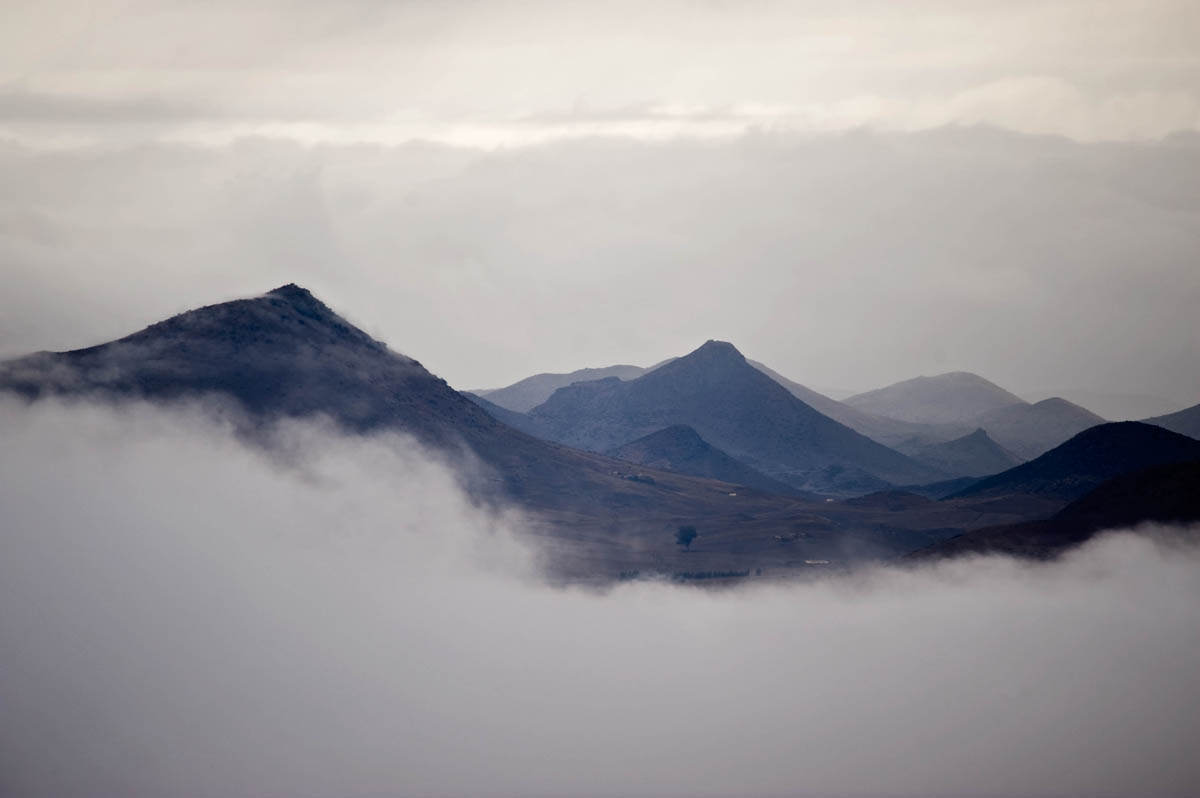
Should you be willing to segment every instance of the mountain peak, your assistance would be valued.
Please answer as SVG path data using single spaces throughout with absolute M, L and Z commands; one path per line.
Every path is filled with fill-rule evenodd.
M 311 314 L 334 315 L 332 311 L 311 292 L 307 289 L 294 283 L 289 283 L 267 292 L 266 296 L 285 300 L 291 305 L 297 309 Z
M 315 299 L 312 293 L 308 290 L 294 283 L 289 283 L 279 287 L 268 292 L 268 294 L 291 298 L 298 298 Z
M 745 358 L 735 346 L 728 342 L 710 339 L 697 349 L 680 360 L 687 359 L 696 359 L 708 362 L 725 362 L 746 363 Z

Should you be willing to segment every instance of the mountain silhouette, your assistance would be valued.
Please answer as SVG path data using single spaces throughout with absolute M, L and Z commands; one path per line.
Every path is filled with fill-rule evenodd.
M 532 508 L 608 515 L 648 508 L 687 515 L 723 510 L 728 487 L 682 475 L 664 474 L 655 484 L 631 482 L 620 473 L 624 465 L 602 456 L 547 443 L 501 423 L 410 358 L 396 352 L 354 327 L 300 286 L 289 284 L 258 297 L 211 305 L 177 315 L 117 341 L 69 352 L 42 352 L 0 364 L 0 387 L 33 399 L 50 395 L 164 401 L 205 399 L 235 408 L 252 434 L 262 425 L 283 418 L 328 417 L 350 432 L 402 431 L 449 457 L 469 456 L 485 467 L 461 469 L 476 476 L 472 488 L 478 495 L 512 499 Z
M 908 558 L 917 560 L 941 558 L 974 554 L 1001 554 L 1039 559 L 1047 559 L 1088 540 L 1101 530 L 1127 529 L 1146 522 L 1189 523 L 1200 521 L 1200 461 L 1156 466 L 1111 478 L 1046 520 L 993 526 L 970 531 L 914 552 Z
M 1032 459 L 1046 452 L 1088 428 L 1105 423 L 1103 418 L 1084 408 L 1060 398 L 1054 397 L 1032 404 L 1024 403 L 1005 406 L 982 414 L 975 419 L 975 423 L 986 430 L 990 436 L 1004 447 L 1024 459 Z
M 1144 419 L 1144 423 L 1155 425 L 1195 439 L 1200 439 L 1200 404 L 1193 406 L 1177 412 L 1165 415 Z
M 1079 498 L 1113 477 L 1154 466 L 1200 460 L 1200 441 L 1151 425 L 1138 422 L 1117 422 L 1099 425 L 1083 431 L 1065 443 L 1033 460 L 978 482 L 948 498 L 999 496 L 1010 494 L 1028 494 L 1069 501 Z
M 629 365 L 615 365 L 607 367 L 579 369 L 568 373 L 544 373 L 533 375 L 503 388 L 471 391 L 471 393 L 507 410 L 524 413 L 547 400 L 557 389 L 574 383 L 614 377 L 624 380 L 634 379 L 646 372 L 645 368 Z
M 1023 460 L 995 442 L 983 428 L 977 428 L 974 432 L 947 442 L 923 445 L 911 450 L 903 450 L 918 460 L 949 474 L 961 476 L 983 477 L 1001 472 L 1020 464 Z
M 789 391 L 794 396 L 823 414 L 868 437 L 891 448 L 897 448 L 901 443 L 919 447 L 949 441 L 971 433 L 971 427 L 960 423 L 946 424 L 929 424 L 902 420 L 865 412 L 842 401 L 835 400 L 784 376 L 763 364 L 753 360 L 747 360 L 750 364 L 769 376 Z
M 972 424 L 980 414 L 1014 404 L 1024 404 L 1024 400 L 978 375 L 967 372 L 953 372 L 930 377 L 921 376 L 847 398 L 843 403 L 864 412 L 895 419 L 926 424 Z
M 671 425 L 690 426 L 708 443 L 758 471 L 802 490 L 865 492 L 896 483 L 932 482 L 946 475 L 878 443 L 833 420 L 799 400 L 770 377 L 750 365 L 732 344 L 711 340 L 692 352 L 628 382 L 613 378 L 575 384 L 562 388 L 528 414 L 542 436 L 591 451 L 606 451 Z

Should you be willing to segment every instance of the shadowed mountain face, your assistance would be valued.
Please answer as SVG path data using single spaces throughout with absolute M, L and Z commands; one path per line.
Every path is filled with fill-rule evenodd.
M 729 343 L 710 341 L 698 349 L 627 383 L 614 378 L 567 386 L 528 414 L 542 436 L 580 448 L 603 452 L 671 425 L 691 426 L 707 442 L 757 470 L 800 489 L 859 493 L 886 487 L 885 483 L 912 483 L 933 481 L 946 476 L 874 441 L 817 412 L 753 366 Z
M 1174 413 L 1145 419 L 1144 423 L 1155 425 L 1200 440 L 1200 404 Z
M 895 419 L 926 424 L 972 424 L 980 414 L 1014 404 L 1024 404 L 1024 400 L 983 378 L 967 372 L 954 372 L 930 377 L 919 377 L 850 397 L 843 403 L 863 412 Z
M 784 483 L 766 476 L 707 443 L 690 426 L 674 425 L 608 451 L 609 456 L 647 467 L 709 478 L 773 493 L 791 494 L 796 490 Z
M 1200 521 L 1200 462 L 1158 466 L 1116 477 L 1103 483 L 1047 520 L 987 527 L 962 534 L 913 553 L 909 558 L 924 559 L 995 553 L 1040 559 L 1047 559 L 1089 539 L 1099 530 L 1131 527 L 1142 522 L 1185 523 Z
M 589 381 L 613 377 L 623 380 L 635 379 L 645 373 L 648 369 L 630 365 L 617 365 L 601 368 L 584 368 L 568 373 L 545 373 L 534 375 L 503 388 L 487 390 L 477 390 L 472 393 L 502 408 L 520 413 L 524 413 L 543 403 L 558 389 L 576 382 Z
M 918 460 L 947 473 L 956 475 L 981 477 L 1001 472 L 1020 464 L 1023 460 L 994 442 L 983 428 L 979 428 L 968 435 L 943 443 L 930 444 L 901 450 Z
M 1200 441 L 1151 425 L 1135 422 L 1106 423 L 1086 430 L 1060 446 L 1031 461 L 981 481 L 956 494 L 952 498 L 1000 496 L 1012 494 L 1029 494 L 1065 500 L 1076 500 L 1112 477 L 1155 466 L 1200 460 Z

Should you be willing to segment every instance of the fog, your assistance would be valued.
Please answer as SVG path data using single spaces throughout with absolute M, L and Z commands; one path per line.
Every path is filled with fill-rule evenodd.
M 1089 145 L 980 129 L 921 133 L 759 134 L 714 141 L 589 140 L 492 152 L 434 145 L 305 147 L 281 141 L 251 140 L 220 148 L 146 146 L 100 151 L 49 152 L 0 146 L 0 277 L 0 357 L 99 344 L 190 308 L 299 282 L 352 321 L 462 389 L 498 387 L 539 372 L 628 363 L 646 366 L 691 351 L 710 338 L 728 341 L 786 376 L 814 388 L 866 390 L 922 374 L 972 370 L 1017 393 L 1146 394 L 1131 410 L 1139 418 L 1200 402 L 1197 255 L 1200 245 L 1200 138 L 1184 136 L 1153 144 Z
M 1056 565 L 1028 566 L 1001 559 L 973 560 L 917 570 L 883 569 L 816 583 L 711 591 L 653 583 L 626 584 L 607 591 L 551 587 L 538 578 L 536 551 L 522 542 L 520 513 L 488 513 L 467 501 L 450 472 L 402 438 L 344 439 L 317 424 L 283 427 L 274 454 L 241 446 L 224 423 L 202 410 L 6 404 L 0 406 L 0 718 L 0 791 L 6 795 L 102 796 L 563 795 L 1185 795 L 1200 785 L 1194 742 L 1200 734 L 1200 562 L 1195 549 L 1142 535 L 1110 535 Z

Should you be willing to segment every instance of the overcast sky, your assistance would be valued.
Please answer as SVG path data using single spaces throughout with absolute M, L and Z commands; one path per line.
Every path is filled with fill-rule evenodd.
M 1182 407 L 1200 400 L 1200 77 L 1200 5 L 1186 2 L 770 3 L 4 3 L 0 18 L 0 356 L 98 343 L 192 306 L 300 281 L 365 328 L 462 388 L 496 387 L 536 372 L 629 362 L 646 365 L 721 337 L 792 378 L 817 388 L 865 389 L 918 374 L 966 368 L 1026 394 L 1069 389 L 1150 394 Z

